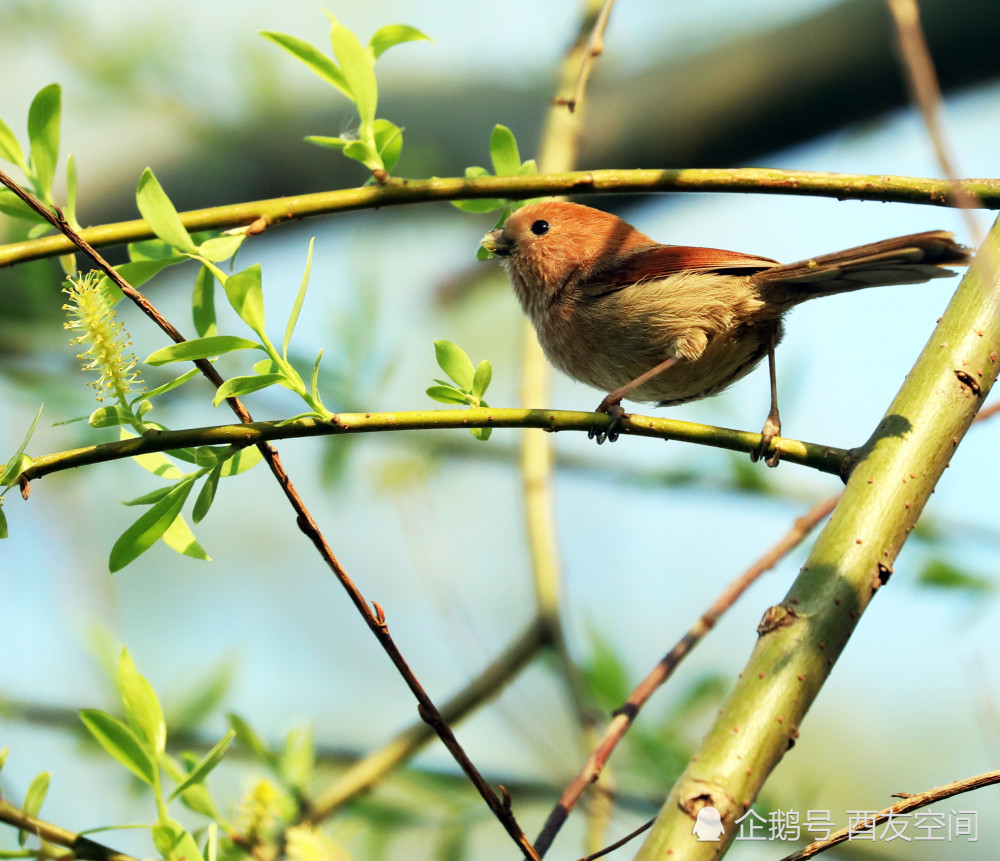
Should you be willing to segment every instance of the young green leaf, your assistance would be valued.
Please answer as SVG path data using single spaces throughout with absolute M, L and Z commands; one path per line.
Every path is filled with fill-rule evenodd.
M 221 477 L 228 477 L 243 473 L 249 470 L 258 464 L 262 459 L 262 455 L 259 449 L 255 446 L 250 446 L 242 449 L 225 461 L 221 466 Z
M 430 386 L 426 391 L 427 396 L 438 402 L 448 404 L 459 404 L 464 405 L 469 402 L 467 394 L 453 387 L 444 385 Z
M 185 473 L 163 452 L 152 452 L 133 456 L 132 460 L 145 470 L 167 480 L 175 481 L 183 478 Z M 119 438 L 123 440 L 136 438 L 136 434 L 130 432 L 123 427 L 119 433 Z
M 375 120 L 373 124 L 373 130 L 376 148 L 385 170 L 391 173 L 398 162 L 401 153 L 403 142 L 403 129 L 389 121 L 381 118 Z
M 199 256 L 213 262 L 220 262 L 233 257 L 248 236 L 244 233 L 231 234 L 212 237 L 201 243 L 198 247 Z
M 203 782 L 208 775 L 222 760 L 236 734 L 235 730 L 229 729 L 225 735 L 202 759 L 180 784 L 174 789 L 168 800 L 171 800 L 188 788 Z
M 354 140 L 345 145 L 342 151 L 343 155 L 360 162 L 371 170 L 375 170 L 382 166 L 380 159 L 376 151 L 366 143 L 359 140 Z
M 490 143 L 490 150 L 494 171 L 497 176 L 508 175 L 516 175 L 522 166 L 516 140 L 510 129 L 498 123 L 491 134 Z
M 172 486 L 168 485 L 127 501 L 122 501 L 122 504 L 128 506 L 141 506 L 152 505 L 159 501 L 172 491 Z
M 340 151 L 348 144 L 352 142 L 351 139 L 340 137 L 309 135 L 304 138 L 305 141 L 322 147 L 334 149 Z
M 23 220 L 33 222 L 39 227 L 48 223 L 44 218 L 32 209 L 12 192 L 6 189 L 0 189 L 0 213 Z
M 266 745 L 244 719 L 234 713 L 230 713 L 227 717 L 230 725 L 235 732 L 237 738 L 261 763 L 273 768 L 278 766 L 278 758 Z
M 331 27 L 330 37 L 334 53 L 339 62 L 349 95 L 354 100 L 358 110 L 363 130 L 370 127 L 375 118 L 377 103 L 377 84 L 374 72 L 374 58 L 360 42 L 351 30 L 335 21 Z
M 49 772 L 40 772 L 32 781 L 26 793 L 22 811 L 26 816 L 34 818 L 38 816 L 49 786 L 51 776 Z M 24 848 L 29 834 L 28 830 L 21 830 L 18 835 L 19 845 Z
M 201 373 L 198 368 L 193 368 L 178 377 L 156 388 L 149 392 L 139 395 L 132 403 L 133 407 L 137 400 L 148 400 L 168 392 L 182 385 L 196 376 Z
M 3 511 L 2 504 L 0 504 L 0 540 L 8 538 L 9 536 L 8 526 L 6 517 Z M 0 762 L 0 767 L 2 767 L 2 762 Z
M 304 63 L 318 75 L 350 98 L 351 94 L 342 72 L 332 60 L 312 45 L 296 37 L 287 34 L 270 31 L 261 31 L 262 36 L 285 50 Z
M 431 41 L 430 37 L 414 27 L 400 24 L 394 24 L 381 27 L 369 40 L 369 47 L 374 58 L 377 59 L 389 48 L 406 42 L 422 40 Z
M 315 237 L 310 239 L 305 267 L 298 291 L 287 323 L 282 346 L 282 357 L 287 362 L 288 347 L 304 301 L 308 285 L 311 269 Z
M 487 360 L 483 360 L 476 368 L 471 390 L 472 397 L 475 402 L 481 402 L 486 391 L 492 379 L 492 368 L 491 363 Z
M 44 406 L 40 406 L 29 428 L 16 452 L 7 462 L 6 466 L 0 474 L 0 486 L 11 486 L 25 467 L 22 463 L 24 452 L 35 430 Z
M 152 786 L 156 779 L 156 768 L 144 745 L 129 726 L 117 718 L 98 709 L 84 709 L 79 712 L 81 720 L 93 736 L 106 751 L 145 783 Z
M 196 843 L 189 833 L 177 821 L 170 819 L 161 819 L 152 828 L 152 835 L 154 846 L 165 861 L 203 861 L 201 853 Z
M 480 441 L 485 442 L 489 440 L 493 429 L 492 427 L 482 427 L 480 428 L 470 428 L 470 432 L 474 438 Z
M 312 777 L 315 756 L 314 735 L 312 725 L 302 729 L 293 729 L 287 736 L 285 746 L 281 755 L 279 769 L 280 773 L 290 786 L 303 791 L 307 790 Z
M 109 568 L 112 573 L 119 571 L 144 553 L 161 537 L 178 515 L 193 485 L 193 477 L 178 482 L 167 495 L 130 525 L 114 544 L 109 557 Z
M 237 669 L 237 661 L 230 657 L 213 663 L 195 677 L 184 680 L 189 687 L 180 696 L 173 699 L 173 707 L 169 712 L 172 716 L 168 724 L 181 730 L 191 730 L 197 728 L 211 715 L 215 712 L 231 689 Z
M 198 249 L 183 224 L 176 209 L 154 175 L 151 169 L 147 167 L 141 176 L 137 188 L 136 198 L 138 208 L 143 217 L 157 236 L 179 251 L 189 254 L 198 254 Z
M 24 173 L 28 173 L 28 166 L 25 159 L 23 151 L 15 135 L 8 125 L 0 118 L 0 158 L 19 167 Z
M 153 754 L 154 762 L 165 749 L 166 735 L 166 726 L 162 710 L 158 698 L 148 680 L 139 673 L 127 649 L 123 648 L 120 654 L 116 676 L 119 692 L 122 698 L 128 723 Z
M 164 544 L 180 554 L 203 561 L 211 561 L 211 558 L 195 538 L 183 515 L 178 514 L 165 531 L 161 537 Z
M 45 87 L 37 93 L 29 108 L 28 119 L 28 131 L 30 147 L 30 165 L 37 195 L 48 203 L 52 202 L 51 190 L 58 158 L 60 134 L 61 87 L 54 83 Z
M 67 159 L 67 198 L 65 208 L 65 213 L 68 221 L 71 226 L 78 227 L 79 225 L 76 214 L 77 195 L 78 187 L 78 179 L 76 163 L 74 155 L 70 154 Z
M 131 424 L 134 418 L 131 412 L 118 405 L 109 405 L 95 410 L 88 418 L 88 424 L 94 428 L 100 428 Z
M 217 330 L 214 300 L 215 278 L 212 272 L 208 267 L 202 266 L 195 278 L 192 301 L 192 312 L 195 329 L 200 337 L 209 337 L 214 335 Z
M 265 320 L 261 270 L 259 264 L 254 265 L 230 276 L 225 280 L 224 288 L 230 303 L 244 322 L 255 332 L 263 337 Z
M 8 745 L 0 750 L 0 769 L 1 771 L 6 762 L 9 754 L 10 749 Z
M 159 349 L 146 358 L 145 363 L 154 366 L 181 361 L 191 361 L 214 357 L 236 351 L 248 349 L 265 349 L 259 342 L 235 336 L 220 335 L 189 340 Z
M 200 523 L 208 513 L 214 500 L 216 494 L 221 471 L 221 465 L 215 467 L 208 475 L 197 497 L 193 508 L 192 515 L 193 523 Z
M 275 385 L 285 384 L 287 377 L 283 374 L 265 374 L 250 376 L 238 376 L 225 381 L 216 391 L 212 404 L 217 407 L 228 397 L 239 397 Z
M 434 342 L 437 363 L 456 384 L 462 390 L 466 392 L 471 391 L 475 372 L 475 368 L 465 352 L 455 344 L 446 340 L 439 340 Z

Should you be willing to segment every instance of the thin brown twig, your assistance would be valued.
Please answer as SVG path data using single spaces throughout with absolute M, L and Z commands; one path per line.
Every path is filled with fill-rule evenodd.
M 805 847 L 784 857 L 779 861 L 801 861 L 842 843 L 887 821 L 894 816 L 899 816 L 942 800 L 987 786 L 1000 783 L 1000 770 L 995 770 L 927 790 L 918 794 L 896 793 L 895 797 L 903 797 L 903 800 L 879 812 L 872 817 L 853 827 L 843 829 L 832 834 L 826 839 L 812 843 Z
M 653 817 L 620 839 L 596 852 L 583 857 L 578 861 L 593 861 L 608 854 L 626 844 L 649 829 L 655 821 L 655 817 Z
M 537 859 L 537 855 L 509 808 L 504 805 L 465 752 L 391 637 L 381 612 L 373 612 L 365 598 L 336 557 L 288 476 L 275 449 L 264 441 L 257 446 L 294 511 L 299 529 L 308 537 L 336 577 L 417 700 L 419 715 L 436 733 L 527 859 Z M 146 298 L 127 283 L 113 267 L 69 225 L 60 211 L 52 211 L 0 170 L 0 181 L 68 238 L 82 251 L 163 331 L 177 343 L 185 340 L 178 330 L 164 318 Z M 194 363 L 217 388 L 224 382 L 213 366 L 205 359 Z M 228 398 L 228 403 L 243 423 L 253 422 L 250 414 L 237 398 Z M 22 485 L 22 494 L 28 489 Z
M 912 99 L 920 111 L 937 160 L 945 178 L 952 182 L 954 198 L 963 212 L 967 227 L 977 246 L 981 245 L 984 237 L 983 230 L 971 209 L 979 205 L 973 196 L 967 194 L 957 182 L 958 175 L 949 140 L 942 120 L 943 99 L 935 68 L 920 20 L 919 8 L 916 0 L 886 0 L 896 30 L 903 73 Z
M 91 861 L 137 861 L 133 856 L 118 852 L 81 834 L 75 833 L 48 822 L 29 815 L 13 805 L 0 799 L 0 821 L 27 832 L 46 842 L 68 848 L 76 859 Z
M 564 104 L 572 114 L 582 101 L 594 62 L 604 51 L 604 37 L 614 0 L 604 0 L 591 33 L 586 52 L 580 65 L 579 71 L 572 94 L 567 100 L 557 100 L 557 104 Z
M 714 626 L 718 620 L 761 575 L 773 567 L 803 540 L 818 523 L 832 512 L 840 498 L 838 494 L 816 504 L 805 514 L 797 519 L 791 529 L 772 547 L 726 588 L 674 647 L 661 660 L 633 691 L 608 724 L 602 737 L 580 771 L 569 784 L 553 809 L 535 843 L 536 850 L 543 855 L 588 786 L 597 778 L 614 749 L 634 721 L 639 712 L 652 695 L 671 675 L 681 661 Z

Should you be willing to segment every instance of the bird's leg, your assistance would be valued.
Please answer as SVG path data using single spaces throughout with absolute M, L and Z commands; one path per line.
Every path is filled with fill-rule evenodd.
M 777 401 L 776 369 L 775 362 L 776 330 L 772 330 L 769 336 L 768 347 L 768 363 L 770 382 L 771 403 L 770 410 L 761 432 L 761 442 L 759 447 L 751 453 L 751 460 L 755 462 L 767 454 L 775 437 L 780 436 L 781 424 Z M 780 451 L 775 449 L 765 461 L 768 467 L 776 467 L 780 459 Z
M 630 393 L 654 377 L 673 366 L 679 361 L 679 357 L 674 356 L 665 360 L 648 371 L 605 396 L 595 411 L 609 414 L 613 418 L 606 430 L 591 429 L 588 434 L 589 438 L 597 440 L 598 444 L 602 444 L 606 438 L 613 443 L 619 437 L 618 428 L 627 415 L 621 406 L 621 401 Z

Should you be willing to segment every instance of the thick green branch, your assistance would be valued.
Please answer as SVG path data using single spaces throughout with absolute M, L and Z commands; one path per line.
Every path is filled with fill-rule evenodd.
M 671 192 L 726 192 L 800 195 L 955 207 L 955 193 L 976 201 L 983 208 L 1000 209 L 1000 179 L 943 180 L 883 175 L 840 174 L 756 168 L 737 169 L 595 170 L 524 176 L 414 180 L 392 178 L 385 186 L 369 186 L 200 209 L 180 214 L 188 231 L 227 229 L 252 226 L 255 233 L 286 220 L 344 211 L 423 202 L 497 197 L 516 199 L 548 195 Z M 64 254 L 76 248 L 65 236 L 51 236 L 0 246 L 0 266 Z M 153 234 L 143 219 L 94 227 L 81 231 L 81 236 L 94 247 L 104 247 L 153 238 Z
M 838 506 L 784 600 L 764 613 L 756 647 L 702 746 L 675 785 L 639 855 L 638 859 L 717 859 L 726 844 L 697 841 L 691 830 L 699 809 L 710 804 L 722 814 L 726 842 L 739 831 L 734 823 L 752 805 L 769 774 L 798 737 L 800 724 L 876 590 L 888 580 L 894 560 L 996 378 L 1000 348 L 1000 225 L 998 221 L 875 433 L 856 455 L 857 462 Z
M 207 445 L 233 445 L 241 448 L 273 440 L 327 435 L 432 429 L 466 429 L 480 427 L 511 428 L 539 428 L 550 431 L 586 431 L 607 425 L 611 418 L 605 414 L 555 410 L 475 408 L 466 409 L 376 413 L 339 413 L 329 422 L 314 418 L 304 418 L 283 422 L 259 422 L 168 431 L 148 431 L 140 437 L 90 446 L 34 458 L 32 464 L 19 475 L 24 493 L 27 482 L 58 471 L 149 453 Z M 621 430 L 621 434 L 691 442 L 748 453 L 760 444 L 761 434 L 680 421 L 630 414 Z M 842 449 L 778 437 L 776 444 L 784 461 L 808 466 L 823 472 L 838 474 L 848 453 Z

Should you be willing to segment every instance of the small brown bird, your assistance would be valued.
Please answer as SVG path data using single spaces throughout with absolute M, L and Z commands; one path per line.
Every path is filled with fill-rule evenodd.
M 750 372 L 767 355 L 771 382 L 771 407 L 754 460 L 767 454 L 767 465 L 776 466 L 779 452 L 769 452 L 773 438 L 780 434 L 773 350 L 783 335 L 782 316 L 795 305 L 810 299 L 880 285 L 915 283 L 956 274 L 940 266 L 967 264 L 970 253 L 945 231 L 932 231 L 890 239 L 786 265 L 768 258 L 717 249 L 659 244 L 613 214 L 570 202 L 543 202 L 518 209 L 504 225 L 483 237 L 483 247 L 502 258 L 523 310 L 532 322 L 548 361 L 573 378 L 609 392 L 596 409 L 617 418 L 609 430 L 591 432 L 599 441 L 617 438 L 616 424 L 626 415 L 620 405 L 623 398 L 674 405 L 716 394 Z

